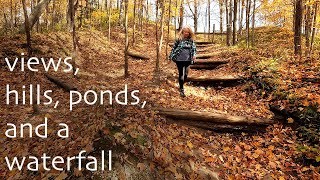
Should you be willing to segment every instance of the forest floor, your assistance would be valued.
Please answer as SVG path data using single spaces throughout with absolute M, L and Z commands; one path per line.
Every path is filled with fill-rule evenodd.
M 82 148 L 92 155 L 99 154 L 100 149 L 112 149 L 114 153 L 114 170 L 91 173 L 74 169 L 72 172 L 42 171 L 37 172 L 17 171 L 6 171 L 5 162 L 0 162 L 0 177 L 11 177 L 15 179 L 25 177 L 31 178 L 68 177 L 68 179 L 108 179 L 112 178 L 125 179 L 130 177 L 134 179 L 292 179 L 319 179 L 319 162 L 305 163 L 306 154 L 319 161 L 320 153 L 317 149 L 311 152 L 312 148 L 319 148 L 319 146 L 309 146 L 307 141 L 297 136 L 296 128 L 287 122 L 296 121 L 291 117 L 267 127 L 264 131 L 252 132 L 217 132 L 194 128 L 157 115 L 153 108 L 161 107 L 212 112 L 222 112 L 230 114 L 273 119 L 275 114 L 269 108 L 270 103 L 281 106 L 281 110 L 292 109 L 293 104 L 301 111 L 308 107 L 316 107 L 316 114 L 320 113 L 319 81 L 301 83 L 302 78 L 316 79 L 319 75 L 319 62 L 312 58 L 296 60 L 291 56 L 291 39 L 288 38 L 291 32 L 282 29 L 264 28 L 258 29 L 256 47 L 244 50 L 242 42 L 236 47 L 227 47 L 217 44 L 210 47 L 207 52 L 216 52 L 212 60 L 229 60 L 228 64 L 222 65 L 213 70 L 191 70 L 190 76 L 204 76 L 239 75 L 256 78 L 231 86 L 222 84 L 207 86 L 188 83 L 185 88 L 187 97 L 183 98 L 179 96 L 177 81 L 177 71 L 174 63 L 167 61 L 165 51 L 162 52 L 160 80 L 160 85 L 154 84 L 154 71 L 156 59 L 156 45 L 153 32 L 153 26 L 149 26 L 148 34 L 144 33 L 142 39 L 139 33 L 137 43 L 132 49 L 150 57 L 150 60 L 129 59 L 130 78 L 123 79 L 123 64 L 124 34 L 120 28 L 113 29 L 111 42 L 107 42 L 106 33 L 93 30 L 79 30 L 79 51 L 77 64 L 80 69 L 77 79 L 71 73 L 54 72 L 53 75 L 75 85 L 80 93 L 89 90 L 111 90 L 119 93 L 127 83 L 129 90 L 140 90 L 139 99 L 147 101 L 145 108 L 116 105 L 91 106 L 80 103 L 71 113 L 68 108 L 69 93 L 64 91 L 46 79 L 43 72 L 36 73 L 37 83 L 45 89 L 53 89 L 52 97 L 59 99 L 61 105 L 57 108 L 40 105 L 42 114 L 33 116 L 31 106 L 4 105 L 5 97 L 1 96 L 0 118 L 1 116 L 0 129 L 4 133 L 8 122 L 16 124 L 28 122 L 34 125 L 42 123 L 45 116 L 49 118 L 49 132 L 55 132 L 58 123 L 65 122 L 71 129 L 71 137 L 65 140 L 52 135 L 46 139 L 28 138 L 10 139 L 1 134 L 1 157 L 25 155 L 41 156 L 44 152 L 52 156 L 77 155 Z M 0 94 L 5 94 L 5 85 L 9 84 L 17 90 L 22 90 L 22 85 L 29 84 L 28 75 L 18 70 L 9 73 L 4 62 L 4 57 L 15 58 L 25 51 L 25 37 L 20 34 L 0 38 L 1 55 L 0 72 L 1 85 Z M 72 40 L 70 35 L 64 32 L 51 32 L 47 34 L 33 34 L 34 57 L 44 57 L 64 58 L 71 55 Z M 275 83 L 278 90 L 271 89 Z M 272 77 L 277 73 L 277 78 Z

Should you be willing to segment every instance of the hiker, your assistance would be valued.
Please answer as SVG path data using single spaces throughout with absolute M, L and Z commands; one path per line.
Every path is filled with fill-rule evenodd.
M 193 64 L 196 58 L 196 46 L 194 41 L 195 37 L 194 33 L 190 27 L 183 27 L 179 33 L 178 35 L 178 39 L 176 39 L 170 54 L 169 56 L 169 60 L 171 60 L 175 62 L 177 66 L 179 74 L 179 78 L 178 78 L 180 90 L 180 95 L 185 98 L 184 88 L 185 87 L 183 87 L 188 75 L 189 67 L 192 63 Z

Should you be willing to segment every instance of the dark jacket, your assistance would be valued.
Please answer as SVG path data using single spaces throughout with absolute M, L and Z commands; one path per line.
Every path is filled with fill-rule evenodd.
M 185 43 L 189 43 L 192 44 L 191 49 L 191 58 L 193 57 L 196 56 L 196 47 L 195 42 L 191 39 L 188 39 L 184 40 L 175 40 L 175 42 L 171 51 L 170 56 L 169 54 L 169 59 L 174 60 L 172 61 L 176 61 L 181 51 L 185 45 Z M 190 60 L 191 61 L 192 59 L 190 59 Z

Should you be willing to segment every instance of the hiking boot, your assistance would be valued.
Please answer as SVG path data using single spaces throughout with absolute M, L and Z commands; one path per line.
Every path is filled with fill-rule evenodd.
M 184 89 L 180 89 L 180 96 L 182 97 L 186 97 L 185 92 L 184 94 Z

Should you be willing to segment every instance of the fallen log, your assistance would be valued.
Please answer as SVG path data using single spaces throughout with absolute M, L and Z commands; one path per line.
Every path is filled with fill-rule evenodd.
M 239 76 L 226 75 L 228 76 L 224 76 L 208 77 L 202 76 L 198 77 L 192 76 L 188 77 L 187 81 L 192 82 L 204 82 L 209 83 L 226 82 L 233 82 L 243 80 L 243 78 Z
M 158 108 L 156 110 L 159 115 L 161 115 L 177 120 L 183 120 L 199 122 L 207 122 L 220 124 L 239 125 L 267 125 L 274 124 L 274 121 L 269 119 L 262 119 L 253 117 L 239 116 L 234 116 L 227 114 L 208 112 L 193 111 L 187 110 L 172 109 L 164 108 Z
M 302 78 L 301 80 L 304 82 L 316 83 L 320 83 L 320 78 Z
M 64 81 L 57 78 L 53 76 L 46 73 L 45 76 L 52 82 L 66 91 L 77 90 L 77 89 L 74 85 L 64 82 Z
M 145 60 L 149 60 L 150 58 L 146 56 L 136 53 L 137 52 L 128 51 L 128 55 L 134 58 Z

